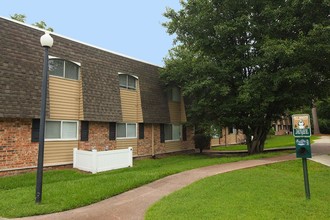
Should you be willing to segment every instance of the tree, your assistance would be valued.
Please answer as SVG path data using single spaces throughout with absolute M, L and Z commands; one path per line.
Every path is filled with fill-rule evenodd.
M 47 24 L 43 21 L 39 21 L 41 22 L 36 22 L 33 24 L 32 25 L 42 29 L 44 29 L 48 31 L 53 32 L 54 30 L 53 28 L 49 27 L 47 27 Z M 23 23 L 25 23 L 26 19 L 26 16 L 23 14 L 19 14 L 15 13 L 14 15 L 10 16 L 12 19 L 19 21 Z
M 330 32 L 328 14 L 330 7 L 326 0 L 299 1 L 295 0 L 266 0 L 262 1 L 254 0 L 237 1 L 225 0 L 188 0 L 181 2 L 182 8 L 178 11 L 168 8 L 164 15 L 170 20 L 164 24 L 169 34 L 176 34 L 175 45 L 165 59 L 165 66 L 161 75 L 166 85 L 179 85 L 188 102 L 188 116 L 195 124 L 200 121 L 225 126 L 233 126 L 243 130 L 246 135 L 247 147 L 250 154 L 262 152 L 268 131 L 271 127 L 271 122 L 280 118 L 286 110 L 295 109 L 309 100 L 316 99 L 329 93 L 329 66 L 330 50 L 329 46 Z
M 53 28 L 49 27 L 47 27 L 47 24 L 43 21 L 39 21 L 41 22 L 36 22 L 33 24 L 31 25 L 38 27 L 42 29 L 44 29 L 48 31 L 53 32 L 54 31 Z
M 25 23 L 26 19 L 26 16 L 22 14 L 19 14 L 15 13 L 14 15 L 10 16 L 11 18 L 12 19 Z

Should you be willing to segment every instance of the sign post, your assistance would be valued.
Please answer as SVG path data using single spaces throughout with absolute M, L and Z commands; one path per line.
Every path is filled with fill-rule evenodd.
M 310 118 L 308 114 L 299 114 L 297 115 L 293 115 L 292 118 L 293 134 L 295 138 L 296 153 L 296 157 L 298 158 L 302 158 L 304 180 L 306 199 L 310 199 L 310 191 L 308 175 L 307 162 L 307 158 L 311 158 L 312 157 L 311 150 L 310 139 L 311 133 Z

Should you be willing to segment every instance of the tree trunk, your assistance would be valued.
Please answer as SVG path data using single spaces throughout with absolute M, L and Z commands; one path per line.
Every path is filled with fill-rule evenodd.
M 317 114 L 317 109 L 315 104 L 313 100 L 312 115 L 313 123 L 314 133 L 313 133 L 314 135 L 319 134 L 320 134 L 318 119 Z
M 248 152 L 250 154 L 255 154 L 263 152 L 264 148 L 264 144 L 267 137 L 267 136 L 269 129 L 263 126 L 258 126 L 253 129 L 253 137 L 247 138 L 247 142 Z

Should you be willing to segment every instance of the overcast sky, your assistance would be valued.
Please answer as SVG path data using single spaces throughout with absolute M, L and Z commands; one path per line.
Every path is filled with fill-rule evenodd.
M 169 36 L 164 28 L 161 24 L 168 20 L 162 15 L 168 7 L 178 10 L 180 7 L 179 0 L 79 0 L 59 0 L 55 1 L 29 0 L 0 0 L 0 16 L 8 18 L 15 13 L 24 14 L 27 18 L 26 23 L 31 24 L 35 22 L 43 20 L 48 26 L 53 28 L 55 33 L 89 44 L 122 54 L 157 65 L 163 66 L 163 59 L 172 47 L 173 36 Z

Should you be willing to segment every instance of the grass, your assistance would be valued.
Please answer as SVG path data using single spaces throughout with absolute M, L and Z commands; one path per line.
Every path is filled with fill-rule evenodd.
M 310 201 L 305 199 L 305 193 L 301 160 L 291 161 L 231 172 L 207 178 L 194 183 L 181 190 L 169 195 L 152 206 L 148 211 L 146 215 L 146 219 L 220 219 L 318 219 L 330 219 L 330 208 L 329 204 L 330 192 L 329 181 L 330 183 L 330 168 L 310 161 L 308 163 L 311 197 Z
M 169 175 L 191 169 L 210 165 L 253 159 L 276 156 L 284 153 L 273 153 L 268 153 L 243 157 L 231 157 L 211 158 L 204 155 L 181 155 L 168 157 L 160 159 L 147 159 L 134 161 L 134 167 L 95 174 L 84 173 L 73 169 L 48 171 L 44 172 L 43 185 L 43 199 L 40 205 L 35 205 L 35 182 L 36 178 L 35 173 L 30 173 L 14 176 L 0 178 L 0 217 L 19 217 L 37 215 L 62 211 L 84 206 L 113 196 L 153 181 Z
M 293 136 L 289 135 L 285 135 L 281 136 L 272 136 L 268 137 L 265 143 L 265 149 L 276 148 L 284 147 L 295 146 L 294 140 L 295 140 Z M 227 151 L 246 150 L 247 150 L 247 146 L 245 145 L 231 145 L 229 146 L 224 146 L 212 147 L 212 150 Z M 313 144 L 313 141 L 319 138 L 319 136 L 313 136 L 312 135 L 311 140 Z

